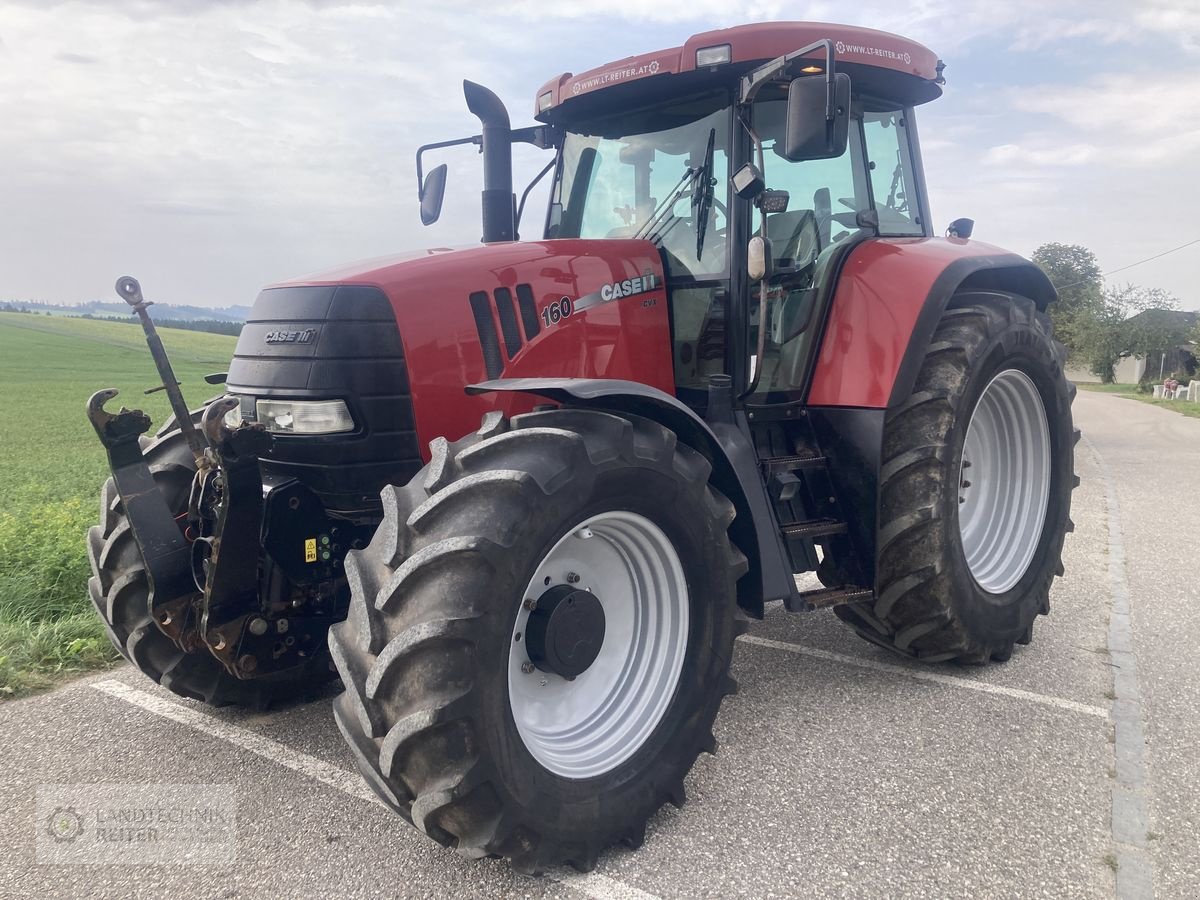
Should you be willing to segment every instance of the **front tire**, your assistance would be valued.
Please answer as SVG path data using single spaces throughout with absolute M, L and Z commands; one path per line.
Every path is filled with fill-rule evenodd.
M 348 619 L 330 631 L 330 648 L 347 690 L 335 703 L 335 717 L 367 780 L 385 802 L 428 836 L 469 856 L 504 855 L 517 870 L 534 874 L 563 863 L 590 870 L 602 849 L 616 841 L 640 845 L 647 820 L 665 801 L 684 802 L 683 779 L 701 751 L 716 749 L 711 729 L 722 698 L 735 688 L 727 672 L 737 630 L 736 583 L 747 563 L 727 537 L 734 507 L 708 484 L 710 465 L 656 422 L 578 409 L 554 409 L 505 419 L 489 413 L 480 432 L 453 444 L 434 440 L 431 463 L 405 487 L 383 490 L 385 518 L 369 546 L 346 560 L 353 592 Z M 583 659 L 579 673 L 529 646 L 537 630 L 529 601 L 556 602 L 578 588 L 580 604 L 603 608 L 603 636 Z M 558 646 L 567 657 L 597 633 L 584 630 Z
M 1029 644 L 1036 615 L 1048 613 L 1051 582 L 1062 570 L 1061 556 L 1065 533 L 1074 529 L 1068 514 L 1074 485 L 1073 448 L 1079 433 L 1072 427 L 1071 406 L 1075 391 L 1063 375 L 1064 349 L 1052 339 L 1050 319 L 1027 298 L 998 292 L 964 292 L 955 297 L 936 331 L 910 398 L 888 413 L 884 433 L 880 487 L 876 600 L 837 608 L 836 613 L 866 639 L 904 655 L 930 662 L 949 660 L 972 664 L 1008 660 L 1016 643 Z

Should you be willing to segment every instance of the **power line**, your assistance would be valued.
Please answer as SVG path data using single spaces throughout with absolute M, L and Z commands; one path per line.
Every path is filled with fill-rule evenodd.
M 1200 237 L 1186 243 L 1142 260 L 1130 264 L 1107 273 L 1102 277 L 1107 277 L 1150 261 L 1152 261 L 1186 248 L 1195 244 L 1200 243 Z
M 1106 278 L 1110 276 L 1158 259 L 1179 251 L 1193 245 L 1200 243 L 1200 238 L 1196 238 L 1185 243 L 1157 254 L 1116 269 L 1101 275 L 1101 278 Z M 1084 279 L 1062 286 L 1055 286 L 1056 290 L 1061 290 L 1085 283 L 1091 279 Z

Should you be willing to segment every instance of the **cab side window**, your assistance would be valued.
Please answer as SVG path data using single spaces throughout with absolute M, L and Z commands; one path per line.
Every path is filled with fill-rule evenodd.
M 767 215 L 767 229 L 776 268 L 803 268 L 827 248 L 857 230 L 856 213 L 869 207 L 866 183 L 859 176 L 863 169 L 861 145 L 852 137 L 857 123 L 851 125 L 852 136 L 848 151 L 838 158 L 792 163 L 782 156 L 786 98 L 759 101 L 754 107 L 754 128 L 763 140 L 765 159 L 765 179 L 769 188 L 789 192 L 789 204 L 786 211 Z
M 863 128 L 874 206 L 879 218 L 879 233 L 887 235 L 920 235 L 924 233 L 917 197 L 907 131 L 906 113 L 903 109 L 881 112 L 866 112 L 863 118 Z

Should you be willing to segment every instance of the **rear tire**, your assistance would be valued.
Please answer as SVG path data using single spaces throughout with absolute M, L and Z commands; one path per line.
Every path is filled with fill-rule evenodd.
M 999 292 L 964 292 L 955 297 L 936 331 L 910 397 L 888 413 L 884 431 L 880 487 L 876 599 L 835 609 L 864 638 L 901 654 L 931 662 L 950 660 L 971 664 L 1008 660 L 1016 643 L 1030 643 L 1035 616 L 1048 613 L 1051 582 L 1063 572 L 1061 556 L 1065 533 L 1074 529 L 1069 517 L 1071 492 L 1078 481 L 1073 470 L 1073 447 L 1078 438 L 1069 409 L 1076 390 L 1063 375 L 1064 348 L 1052 338 L 1051 320 L 1026 298 Z
M 257 679 L 241 680 L 232 675 L 204 648 L 186 654 L 161 632 L 148 612 L 149 591 L 144 562 L 126 516 L 114 480 L 110 477 L 101 488 L 99 524 L 90 528 L 87 535 L 88 554 L 93 574 L 88 585 L 90 598 L 117 650 L 149 678 L 179 695 L 218 706 L 233 704 L 263 709 L 278 701 L 306 694 L 333 678 L 327 653 L 319 653 L 302 669 L 283 672 Z M 175 430 L 151 441 L 143 437 L 143 452 L 156 484 L 174 513 L 185 512 L 195 464 L 190 450 L 180 431 Z
M 710 465 L 699 453 L 677 442 L 674 433 L 651 421 L 576 409 L 553 409 L 505 419 L 490 413 L 479 432 L 450 445 L 440 438 L 431 445 L 432 461 L 406 486 L 382 491 L 385 519 L 368 547 L 346 559 L 353 592 L 348 619 L 330 629 L 331 652 L 347 690 L 334 705 L 336 719 L 367 781 L 389 806 L 433 839 L 468 856 L 504 856 L 520 871 L 533 874 L 563 863 L 588 871 L 604 848 L 617 841 L 640 846 L 648 819 L 665 802 L 684 803 L 683 779 L 701 751 L 716 751 L 711 729 L 723 696 L 735 690 L 727 668 L 741 622 L 736 614 L 736 583 L 748 566 L 727 535 L 734 507 L 708 484 Z M 639 636 L 680 632 L 653 628 L 655 612 L 644 613 L 626 643 L 618 640 L 617 600 L 626 596 L 661 605 L 666 596 L 682 596 L 686 645 L 678 655 L 673 688 L 663 688 L 634 743 L 604 708 L 637 707 L 639 694 L 610 693 L 611 703 L 597 702 L 595 667 L 571 681 L 520 662 L 533 634 L 524 600 L 534 583 L 547 594 L 574 585 L 590 588 L 605 607 L 604 651 L 647 644 Z M 583 574 L 559 572 L 563 541 L 621 543 L 582 527 L 596 516 L 611 523 L 638 522 L 647 538 L 623 545 L 613 569 L 636 574 L 635 556 L 653 557 L 655 544 L 672 558 L 687 590 L 673 592 L 648 575 L 650 587 L 619 596 L 604 564 L 572 566 Z M 597 711 L 579 718 L 576 750 L 561 722 L 573 710 L 569 701 L 539 721 L 528 714 L 541 684 L 549 694 L 564 691 Z M 613 756 L 596 757 L 597 735 L 613 735 Z

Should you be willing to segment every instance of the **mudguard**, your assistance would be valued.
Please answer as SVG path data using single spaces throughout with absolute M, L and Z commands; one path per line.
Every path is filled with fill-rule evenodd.
M 961 289 L 1002 289 L 1029 297 L 1043 310 L 1058 297 L 1045 272 L 1024 258 L 988 244 L 959 238 L 887 238 L 867 241 L 853 250 L 842 271 L 824 333 L 808 396 L 808 405 L 819 407 L 891 408 L 907 399 L 938 323 L 953 295 Z
M 680 439 L 705 456 L 713 466 L 712 484 L 734 503 L 738 515 L 730 528 L 730 536 L 749 561 L 749 572 L 738 584 L 738 603 L 750 616 L 762 617 L 764 601 L 787 597 L 795 592 L 794 581 L 755 454 L 743 416 L 735 412 L 732 421 L 708 423 L 675 397 L 648 385 L 625 380 L 565 378 L 517 378 L 494 380 L 467 386 L 467 392 L 474 395 L 495 392 L 531 393 L 562 403 L 650 418 L 673 430 Z
M 1001 289 L 1029 297 L 1043 310 L 1058 297 L 1043 271 L 1026 259 L 987 244 L 960 238 L 870 239 L 851 251 L 836 289 L 808 397 L 809 416 L 825 455 L 830 459 L 834 487 L 852 513 L 849 524 L 868 583 L 874 582 L 882 440 L 887 411 L 908 399 L 940 319 L 955 293 L 964 289 Z

